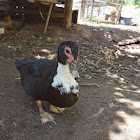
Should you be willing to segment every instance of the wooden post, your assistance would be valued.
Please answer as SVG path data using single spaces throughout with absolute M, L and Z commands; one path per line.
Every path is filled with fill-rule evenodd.
M 98 13 L 98 18 L 100 15 L 100 4 L 99 6 Z
M 117 17 L 115 21 L 115 25 L 116 24 L 120 23 L 120 19 L 122 8 L 122 4 L 120 4 L 118 9 L 117 10 Z
M 85 12 L 85 2 L 86 4 L 85 0 L 82 0 L 80 13 L 80 18 L 84 18 Z
M 71 28 L 72 20 L 72 10 L 73 0 L 66 0 L 65 11 L 65 18 L 66 28 Z
M 91 19 L 93 16 L 93 12 L 94 4 L 94 0 L 92 0 L 92 4 L 91 11 Z
M 89 15 L 88 17 L 89 6 L 89 2 L 87 5 L 87 10 L 86 17 L 88 20 Z
M 53 5 L 53 3 L 50 3 L 49 13 L 48 14 L 45 26 L 44 32 L 45 34 L 48 26 L 48 25 L 51 13 Z

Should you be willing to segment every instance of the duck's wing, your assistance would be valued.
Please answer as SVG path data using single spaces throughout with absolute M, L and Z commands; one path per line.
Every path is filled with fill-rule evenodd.
M 48 60 L 43 60 L 33 61 L 29 61 L 17 60 L 15 61 L 16 65 L 16 66 L 20 73 L 21 77 L 22 78 L 26 78 L 28 76 L 38 77 L 45 78 L 55 72 L 56 66 L 57 68 L 57 63 L 56 61 Z
M 56 61 L 46 60 L 30 61 L 16 60 L 16 66 L 20 73 L 21 79 L 22 84 L 25 91 L 36 100 L 40 99 L 40 97 L 45 92 L 47 93 L 48 88 L 51 84 L 53 78 L 56 72 L 57 67 L 57 63 Z

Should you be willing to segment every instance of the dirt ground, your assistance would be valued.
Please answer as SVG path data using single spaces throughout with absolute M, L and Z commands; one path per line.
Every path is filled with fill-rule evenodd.
M 61 25 L 50 24 L 49 29 L 46 34 L 42 33 L 44 27 L 43 24 L 35 24 L 33 25 L 27 25 L 20 31 L 15 34 L 11 35 L 8 33 L 0 37 L 0 108 L 0 139 L 3 140 L 140 140 L 140 46 L 139 42 L 124 46 L 117 46 L 118 42 L 127 39 L 131 39 L 136 37 L 140 37 L 140 27 L 101 24 L 97 25 L 93 24 L 77 25 L 73 25 L 73 29 L 66 29 Z M 80 49 L 78 68 L 80 75 L 80 97 L 77 103 L 65 112 L 65 116 L 53 114 L 55 118 L 56 124 L 49 123 L 41 125 L 38 108 L 34 100 L 26 94 L 21 85 L 18 72 L 14 63 L 15 59 L 33 60 L 38 59 L 55 59 L 56 57 L 57 49 L 60 43 L 66 40 L 71 40 L 76 42 Z M 50 43 L 46 38 L 52 38 L 56 40 L 52 43 Z M 44 109 L 48 111 L 48 104 L 44 101 Z

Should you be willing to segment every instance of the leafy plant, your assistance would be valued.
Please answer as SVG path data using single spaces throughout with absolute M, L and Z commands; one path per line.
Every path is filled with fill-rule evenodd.
M 122 3 L 124 5 L 133 4 L 134 5 L 138 5 L 139 8 L 140 6 L 140 0 L 108 0 L 106 1 L 118 2 Z
M 91 75 L 85 74 L 85 78 L 88 79 L 88 80 L 93 78 Z
M 99 16 L 91 16 L 89 20 L 90 22 L 94 22 L 98 24 L 100 24 Z

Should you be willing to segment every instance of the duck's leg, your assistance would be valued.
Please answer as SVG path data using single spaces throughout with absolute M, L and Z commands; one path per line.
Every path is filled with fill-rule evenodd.
M 65 115 L 64 112 L 64 111 L 68 109 L 66 108 L 60 108 L 53 105 L 50 105 L 49 108 L 50 111 L 58 114 L 62 114 Z
M 52 122 L 56 124 L 55 120 L 54 122 L 54 117 L 50 114 L 47 112 L 46 112 L 42 109 L 42 105 L 40 100 L 36 101 L 36 102 L 39 108 L 40 115 L 40 119 L 42 124 L 49 122 Z

